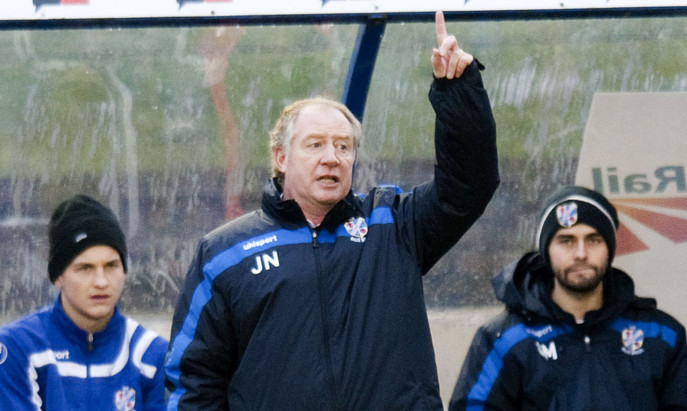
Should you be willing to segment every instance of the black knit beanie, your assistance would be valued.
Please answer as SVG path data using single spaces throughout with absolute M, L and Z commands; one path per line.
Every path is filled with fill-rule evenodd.
M 541 217 L 535 240 L 538 244 L 540 253 L 550 266 L 548 251 L 549 244 L 556 232 L 562 228 L 568 228 L 578 223 L 586 224 L 596 229 L 604 239 L 607 245 L 609 253 L 608 265 L 610 266 L 615 253 L 616 243 L 616 233 L 619 223 L 616 210 L 613 206 L 604 196 L 597 192 L 580 186 L 566 186 L 547 199 Z
M 61 275 L 69 264 L 84 250 L 94 245 L 105 245 L 114 248 L 120 255 L 125 273 L 127 269 L 127 248 L 125 236 L 113 212 L 108 208 L 94 199 L 84 195 L 77 195 L 60 204 L 54 211 L 50 221 L 48 233 L 50 246 L 48 268 L 49 277 L 52 284 Z

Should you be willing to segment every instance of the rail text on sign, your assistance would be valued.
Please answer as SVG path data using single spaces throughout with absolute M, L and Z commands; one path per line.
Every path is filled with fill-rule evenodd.
M 607 194 L 633 194 L 664 193 L 668 191 L 679 193 L 683 193 L 687 191 L 684 166 L 673 165 L 657 167 L 652 173 L 639 173 L 621 174 L 616 167 L 606 167 L 608 168 L 595 167 L 591 169 L 593 184 L 595 190 Z

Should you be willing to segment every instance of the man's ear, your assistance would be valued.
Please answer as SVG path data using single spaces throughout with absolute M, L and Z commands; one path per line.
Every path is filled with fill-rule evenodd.
M 284 173 L 286 169 L 286 155 L 282 147 L 278 147 L 273 150 L 273 152 L 274 160 L 277 167 L 282 173 Z

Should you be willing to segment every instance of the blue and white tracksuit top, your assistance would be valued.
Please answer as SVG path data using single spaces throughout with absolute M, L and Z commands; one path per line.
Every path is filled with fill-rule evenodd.
M 553 276 L 539 253 L 530 253 L 509 265 L 492 280 L 496 295 L 506 306 L 506 310 L 481 327 L 477 332 L 463 364 L 450 404 L 449 410 L 505 410 L 618 411 L 687 410 L 687 350 L 684 327 L 674 318 L 658 309 L 655 300 L 635 296 L 633 280 L 623 271 L 613 268 L 606 273 L 604 279 L 604 306 L 599 310 L 586 313 L 584 324 L 577 324 L 573 316 L 560 309 L 551 299 Z
M 166 340 L 151 331 L 145 329 L 135 321 L 124 316 L 116 309 L 113 317 L 103 331 L 91 334 L 77 327 L 62 308 L 58 297 L 53 305 L 35 312 L 0 329 L 0 410 L 42 410 L 69 411 L 80 410 L 99 411 L 122 410 L 131 411 L 160 410 L 165 408 L 164 370 L 163 364 L 168 344 Z
M 295 410 L 442 410 L 434 353 L 424 300 L 422 277 L 443 254 L 452 247 L 482 213 L 498 184 L 494 121 L 476 62 L 457 80 L 435 80 L 429 95 L 437 115 L 435 144 L 438 157 L 434 180 L 403 194 L 393 187 L 377 187 L 363 197 L 351 193 L 331 210 L 318 228 L 311 228 L 294 200 L 282 201 L 276 182 L 268 183 L 260 210 L 249 213 L 210 233 L 201 240 L 174 315 L 167 367 L 170 409 Z

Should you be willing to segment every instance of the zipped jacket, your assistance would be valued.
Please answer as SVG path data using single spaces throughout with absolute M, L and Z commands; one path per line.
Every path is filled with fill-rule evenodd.
M 58 297 L 53 305 L 37 311 L 0 329 L 0 409 L 5 410 L 104 411 L 135 410 L 144 411 L 165 409 L 164 369 L 163 365 L 168 345 L 166 340 L 116 311 L 103 332 L 89 333 L 80 329 L 66 314 L 62 308 Z
M 687 356 L 684 327 L 672 317 L 658 309 L 655 300 L 635 296 L 633 280 L 620 269 L 611 268 L 604 277 L 604 305 L 600 310 L 587 313 L 582 324 L 577 324 L 573 316 L 561 310 L 551 299 L 553 277 L 539 253 L 529 253 L 507 267 L 492 280 L 497 297 L 506 305 L 505 311 L 480 328 L 477 332 L 464 362 L 450 404 L 450 410 L 639 410 L 687 410 Z
M 201 240 L 174 315 L 167 373 L 170 394 L 169 409 L 391 410 L 442 409 L 434 354 L 423 295 L 422 277 L 449 248 L 454 245 L 482 213 L 498 184 L 494 121 L 476 62 L 459 80 L 435 80 L 429 95 L 437 115 L 436 134 L 437 165 L 434 179 L 406 194 L 391 186 L 373 188 L 366 196 L 350 194 L 334 206 L 320 226 L 312 229 L 295 201 L 282 201 L 279 186 L 273 181 L 266 186 L 261 209 L 247 214 L 206 235 Z

